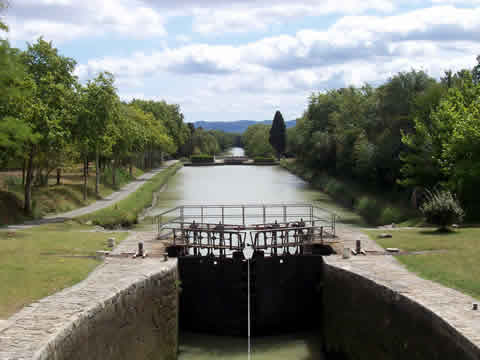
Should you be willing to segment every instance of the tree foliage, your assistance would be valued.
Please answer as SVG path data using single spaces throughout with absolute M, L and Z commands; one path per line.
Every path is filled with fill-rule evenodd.
M 295 155 L 304 168 L 317 173 L 325 172 L 331 175 L 352 179 L 373 189 L 404 192 L 407 199 L 411 193 L 416 199 L 424 188 L 433 188 L 439 184 L 454 192 L 466 207 L 469 214 L 479 213 L 471 209 L 479 208 L 480 198 L 476 189 L 480 174 L 480 76 L 480 56 L 474 69 L 464 69 L 457 72 L 447 71 L 438 82 L 422 71 L 401 72 L 376 88 L 369 86 L 343 88 L 311 95 L 307 108 L 295 127 L 288 131 L 288 152 Z
M 102 72 L 84 84 L 80 84 L 74 73 L 76 61 L 61 55 L 52 43 L 40 38 L 35 42 L 28 45 L 25 51 L 13 48 L 4 40 L 0 40 L 0 165 L 4 167 L 23 167 L 26 173 L 24 199 L 25 213 L 32 214 L 32 192 L 36 186 L 46 186 L 51 171 L 57 168 L 57 174 L 61 174 L 61 168 L 80 162 L 84 167 L 84 199 L 86 194 L 89 164 L 94 159 L 96 171 L 96 190 L 102 179 L 102 172 L 106 170 L 108 174 L 112 174 L 114 184 L 118 167 L 129 167 L 131 173 L 133 165 L 148 168 L 155 166 L 166 156 L 172 156 L 188 150 L 185 144 L 192 143 L 192 131 L 184 122 L 179 106 L 161 101 L 133 100 L 130 104 L 121 102 L 116 89 L 114 75 Z M 223 139 L 224 147 L 228 144 L 227 139 Z
M 247 155 L 251 157 L 271 157 L 275 155 L 275 151 L 269 141 L 270 130 L 270 126 L 262 124 L 255 124 L 248 127 L 242 137 L 242 141 Z

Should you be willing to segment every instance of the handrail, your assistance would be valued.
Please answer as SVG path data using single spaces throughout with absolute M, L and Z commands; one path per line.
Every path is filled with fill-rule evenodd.
M 283 220 L 282 223 L 289 223 L 293 222 L 291 218 L 301 218 L 313 224 L 316 223 L 330 224 L 329 226 L 332 230 L 333 235 L 335 235 L 337 216 L 334 212 L 309 203 L 294 202 L 292 203 L 260 203 L 254 204 L 250 203 L 240 204 L 211 204 L 189 205 L 181 205 L 165 211 L 155 216 L 158 227 L 159 234 L 166 224 L 178 224 L 183 228 L 189 224 L 187 220 L 199 219 L 199 223 L 207 223 L 203 220 L 210 219 L 219 219 L 223 225 L 227 219 L 234 219 L 241 220 L 243 227 L 250 227 L 257 224 L 247 224 L 247 220 L 263 218 L 262 224 L 269 224 L 271 219 L 278 219 Z M 221 211 L 221 213 L 212 213 L 212 210 Z M 236 210 L 240 213 L 231 213 L 231 210 Z M 169 215 L 174 214 L 173 220 Z M 164 219 L 167 215 L 169 219 Z M 322 212 L 321 216 L 318 212 Z M 277 210 L 272 212 L 273 209 Z

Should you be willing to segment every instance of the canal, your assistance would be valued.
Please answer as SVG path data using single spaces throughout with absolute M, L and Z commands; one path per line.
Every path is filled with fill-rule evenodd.
M 180 205 L 217 204 L 281 203 L 308 202 L 341 214 L 345 219 L 354 215 L 343 213 L 331 200 L 328 196 L 321 192 L 312 188 L 309 184 L 279 166 L 237 166 L 184 167 L 170 180 L 159 199 L 157 206 L 149 215 L 154 215 L 166 210 Z M 318 334 L 292 334 L 288 336 L 262 337 L 253 339 L 253 359 L 301 359 L 305 360 L 322 359 Z M 200 359 L 246 359 L 247 343 L 246 338 L 239 338 L 212 336 L 202 334 L 180 333 L 180 360 Z M 237 156 L 244 155 L 242 148 L 233 148 L 231 154 Z

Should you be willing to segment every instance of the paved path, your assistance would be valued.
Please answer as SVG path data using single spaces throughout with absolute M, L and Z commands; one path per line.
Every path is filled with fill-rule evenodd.
M 323 258 L 327 264 L 352 272 L 371 280 L 378 284 L 385 286 L 427 308 L 432 311 L 449 324 L 476 346 L 480 349 L 480 311 L 472 311 L 472 304 L 480 302 L 467 295 L 434 282 L 420 278 L 408 270 L 391 255 L 381 255 L 353 256 L 348 260 L 336 255 Z M 362 247 L 367 251 L 381 251 L 385 250 L 367 236 L 367 235 L 347 226 L 338 226 L 337 235 L 344 242 L 344 246 L 354 249 L 356 240 L 361 240 Z
M 11 229 L 17 229 L 26 228 L 43 224 L 64 222 L 67 220 L 88 214 L 110 206 L 120 201 L 137 190 L 146 182 L 158 173 L 170 166 L 178 162 L 178 160 L 171 160 L 164 163 L 165 164 L 161 167 L 146 173 L 129 183 L 119 190 L 111 194 L 105 198 L 97 201 L 87 206 L 63 213 L 48 215 L 42 219 L 25 222 L 23 225 L 11 225 L 6 228 Z

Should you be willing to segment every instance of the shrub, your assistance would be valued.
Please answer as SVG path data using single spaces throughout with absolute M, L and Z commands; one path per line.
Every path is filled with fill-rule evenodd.
M 271 163 L 275 162 L 275 159 L 271 156 L 262 157 L 264 156 L 256 156 L 258 157 L 254 157 L 254 162 L 257 163 Z
M 213 163 L 214 161 L 214 157 L 210 155 L 204 154 L 200 154 L 198 155 L 192 155 L 190 159 L 192 163 Z
M 450 191 L 445 190 L 427 191 L 425 200 L 420 209 L 425 218 L 428 223 L 439 226 L 440 230 L 446 230 L 448 226 L 458 222 L 459 223 L 463 221 L 465 214 L 459 203 L 455 197 Z
M 381 209 L 378 203 L 375 199 L 370 198 L 366 196 L 362 196 L 358 201 L 355 206 L 355 208 L 362 217 L 369 223 L 374 225 L 378 225 Z
M 409 218 L 408 217 L 401 209 L 391 206 L 386 206 L 381 212 L 380 218 L 379 219 L 379 223 L 383 225 L 388 224 L 395 223 L 399 223 Z
M 13 186 L 20 185 L 22 184 L 22 180 L 21 177 L 15 176 L 7 176 L 4 181 L 4 183 L 8 186 Z

